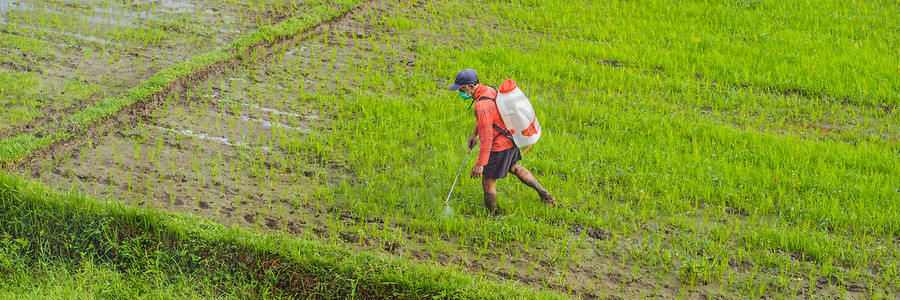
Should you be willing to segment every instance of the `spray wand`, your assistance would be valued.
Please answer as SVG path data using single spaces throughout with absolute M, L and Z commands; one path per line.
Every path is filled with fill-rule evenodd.
M 464 160 L 460 166 L 458 172 L 449 192 L 444 204 L 449 210 L 449 200 L 456 183 L 461 172 L 469 155 L 470 154 L 473 147 L 469 147 L 469 149 L 466 156 Z

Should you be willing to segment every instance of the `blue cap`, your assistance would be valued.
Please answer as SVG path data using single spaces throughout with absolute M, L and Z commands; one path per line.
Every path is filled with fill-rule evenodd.
M 477 75 L 476 71 L 472 69 L 464 69 L 459 72 L 455 79 L 454 84 L 449 87 L 449 91 L 455 91 L 465 85 L 474 84 L 478 82 Z

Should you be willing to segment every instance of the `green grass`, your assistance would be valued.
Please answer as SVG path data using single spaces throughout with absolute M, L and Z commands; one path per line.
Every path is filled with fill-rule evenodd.
M 749 298 L 834 297 L 896 298 L 900 290 L 900 231 L 898 117 L 898 74 L 889 66 L 898 66 L 896 8 L 867 2 L 817 1 L 813 3 L 751 1 L 671 3 L 663 1 L 579 3 L 554 0 L 395 3 L 386 15 L 367 15 L 377 30 L 358 39 L 313 37 L 296 64 L 262 66 L 291 96 L 275 93 L 270 86 L 246 90 L 261 104 L 298 108 L 309 105 L 328 120 L 328 129 L 305 135 L 271 135 L 271 140 L 241 132 L 251 143 L 279 150 L 268 155 L 241 149 L 242 167 L 252 168 L 258 186 L 277 185 L 280 166 L 316 165 L 329 172 L 329 163 L 347 164 L 353 175 L 337 183 L 317 175 L 303 203 L 325 213 L 333 231 L 363 233 L 377 239 L 412 241 L 434 258 L 462 256 L 485 264 L 469 272 L 506 270 L 514 263 L 538 265 L 540 281 L 532 286 L 585 295 L 637 297 L 625 287 L 636 281 L 667 287 L 673 297 L 687 294 Z M 553 210 L 540 203 L 535 193 L 512 178 L 500 181 L 500 203 L 509 213 L 496 218 L 485 215 L 479 181 L 462 179 L 451 202 L 457 214 L 444 218 L 442 200 L 465 153 L 465 140 L 475 124 L 467 104 L 445 89 L 459 69 L 478 69 L 482 82 L 495 86 L 508 77 L 516 80 L 535 105 L 545 133 L 523 162 L 564 206 Z M 206 57 L 210 62 L 241 56 L 251 65 L 235 74 L 258 72 L 253 63 L 272 52 L 250 46 L 291 35 L 340 11 L 327 5 L 320 12 L 263 28 L 236 41 L 230 49 Z M 124 106 L 147 97 L 172 81 L 208 64 L 202 61 L 163 72 L 120 99 L 103 102 L 69 118 L 77 128 L 95 123 Z M 6 162 L 60 137 L 10 139 L 0 150 Z M 380 219 L 386 228 L 338 222 L 345 213 L 358 220 Z M 593 278 L 574 283 L 566 278 L 588 271 Z M 266 281 L 254 277 L 253 295 L 264 289 Z M 603 230 L 603 237 L 590 237 L 584 228 Z M 208 156 L 197 154 L 194 173 Z M 621 289 L 601 288 L 618 279 Z M 274 166 L 261 163 L 266 159 L 283 160 Z M 244 294 L 225 281 L 229 293 Z M 385 270 L 378 276 L 406 275 Z M 271 243 L 294 245 L 287 239 Z M 178 286 L 159 289 L 178 292 Z M 215 257 L 219 263 L 232 257 Z
M 131 298 L 201 298 L 226 296 L 230 298 L 261 298 L 304 297 L 335 299 L 357 298 L 438 299 L 450 296 L 459 299 L 487 299 L 503 297 L 530 298 L 559 298 L 558 295 L 533 291 L 510 284 L 495 284 L 443 267 L 410 264 L 397 259 L 350 252 L 341 248 L 275 235 L 260 235 L 234 228 L 228 228 L 199 218 L 138 209 L 114 203 L 103 203 L 73 194 L 54 195 L 45 186 L 6 175 L 0 175 L 0 261 L 0 297 L 36 297 L 68 298 L 73 296 Z
M 519 258 L 531 259 L 550 250 L 557 266 L 580 264 L 579 250 L 605 248 L 602 243 L 572 236 L 569 227 L 588 226 L 608 229 L 618 242 L 603 251 L 644 268 L 657 279 L 691 272 L 732 294 L 758 297 L 772 293 L 785 296 L 802 292 L 840 297 L 846 290 L 829 290 L 814 282 L 832 276 L 863 289 L 861 294 L 879 298 L 896 295 L 900 251 L 895 242 L 900 233 L 898 175 L 897 114 L 884 107 L 897 104 L 898 75 L 888 67 L 897 63 L 896 38 L 889 30 L 896 27 L 896 9 L 858 2 L 845 6 L 832 2 L 819 3 L 834 9 L 810 11 L 791 2 L 733 5 L 702 2 L 637 4 L 630 2 L 575 4 L 559 1 L 481 1 L 477 3 L 434 2 L 401 11 L 378 25 L 391 26 L 393 37 L 380 40 L 378 53 L 366 61 L 338 57 L 332 64 L 354 64 L 349 73 L 334 80 L 333 85 L 355 87 L 347 93 L 315 93 L 316 98 L 332 103 L 334 133 L 310 141 L 325 148 L 342 148 L 359 181 L 333 189 L 335 205 L 363 218 L 378 216 L 408 224 L 426 236 L 451 236 L 478 250 L 499 255 L 522 252 Z M 474 122 L 462 101 L 443 89 L 463 67 L 479 70 L 482 82 L 497 86 L 506 76 L 515 79 L 531 99 L 547 132 L 524 162 L 567 208 L 547 209 L 528 188 L 511 179 L 501 181 L 500 200 L 510 214 L 499 219 L 484 216 L 478 182 L 464 179 L 453 202 L 459 216 L 441 220 L 441 200 L 465 151 L 463 144 Z M 408 50 L 417 56 L 415 68 L 386 70 Z M 689 277 L 681 279 L 691 287 L 697 282 Z M 743 261 L 754 267 L 749 270 L 738 268 Z
M 0 126 L 0 132 L 4 132 L 10 129 L 8 126 L 17 124 L 35 117 L 39 113 L 33 108 L 40 105 L 38 95 L 40 88 L 39 82 L 33 73 L 25 72 L 11 72 L 4 70 L 0 70 L 0 102 L 0 115 L 5 121 Z
M 521 29 L 585 46 L 557 48 L 576 59 L 594 59 L 617 60 L 643 69 L 662 68 L 666 73 L 691 76 L 695 73 L 720 81 L 779 91 L 791 91 L 834 101 L 849 101 L 858 105 L 898 104 L 900 86 L 895 79 L 899 58 L 900 37 L 890 33 L 899 27 L 893 17 L 900 13 L 897 7 L 869 1 L 749 1 L 700 1 L 685 3 L 654 1 L 647 3 L 623 2 L 596 2 L 570 6 L 564 2 L 543 2 L 537 6 L 555 12 L 549 15 L 525 5 L 509 5 L 501 8 L 519 24 Z M 595 11 L 597 14 L 579 14 L 578 11 Z
M 30 54 L 37 55 L 40 57 L 47 59 L 51 59 L 55 57 L 55 53 L 48 51 L 50 45 L 43 41 L 32 38 L 16 35 L 4 33 L 0 33 L 0 48 L 14 48 Z

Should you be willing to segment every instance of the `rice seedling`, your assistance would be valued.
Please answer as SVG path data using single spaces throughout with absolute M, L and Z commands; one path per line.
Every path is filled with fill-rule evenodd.
M 603 286 L 624 299 L 652 295 L 673 298 L 722 293 L 744 297 L 890 297 L 897 293 L 900 252 L 893 241 L 898 234 L 896 171 L 896 76 L 882 66 L 896 65 L 897 55 L 886 55 L 898 41 L 889 32 L 896 9 L 857 3 L 850 8 L 826 1 L 819 4 L 837 13 L 827 15 L 790 1 L 779 3 L 587 3 L 577 7 L 561 1 L 534 3 L 477 1 L 478 7 L 451 1 L 370 3 L 330 25 L 297 36 L 289 29 L 248 33 L 217 53 L 211 42 L 195 34 L 220 35 L 216 28 L 234 26 L 241 30 L 274 24 L 275 19 L 253 14 L 282 15 L 308 5 L 315 15 L 336 11 L 331 4 L 255 1 L 209 5 L 243 5 L 245 12 L 209 23 L 202 8 L 168 14 L 168 8 L 151 5 L 124 8 L 153 18 L 113 12 L 113 2 L 62 17 L 56 7 L 15 12 L 7 20 L 60 32 L 74 25 L 109 24 L 111 29 L 32 35 L 28 29 L 9 27 L 31 39 L 0 44 L 1 49 L 49 48 L 47 56 L 63 53 L 51 42 L 89 34 L 106 41 L 80 51 L 79 66 L 120 64 L 158 72 L 166 49 L 192 49 L 183 53 L 210 53 L 143 81 L 139 88 L 116 87 L 127 96 L 105 95 L 69 119 L 82 127 L 162 90 L 166 84 L 213 63 L 240 58 L 222 75 L 165 95 L 153 112 L 152 131 L 113 128 L 78 157 L 79 166 L 42 156 L 34 163 L 44 181 L 56 186 L 79 185 L 78 175 L 95 171 L 112 158 L 106 195 L 122 191 L 125 203 L 160 202 L 165 208 L 270 233 L 279 232 L 435 265 L 452 266 L 499 281 L 510 280 L 579 297 L 596 296 Z M 499 187 L 504 216 L 488 217 L 480 202 L 481 185 L 462 177 L 454 195 L 454 216 L 442 217 L 440 203 L 459 161 L 465 132 L 471 132 L 471 113 L 443 89 L 456 72 L 465 66 L 479 70 L 481 82 L 494 85 L 506 78 L 515 78 L 547 122 L 543 139 L 522 160 L 559 199 L 564 208 L 547 208 L 515 180 L 505 179 Z M 26 135 L 13 146 L 0 142 L 4 161 L 18 162 L 22 155 L 47 143 L 44 136 Z M 0 90 L 4 100 L 41 94 L 26 87 L 47 78 L 35 73 L 7 76 L 16 88 Z M 122 49 L 146 49 L 149 59 L 131 59 Z M 85 95 L 97 95 L 96 82 L 87 81 Z M 11 120 L 10 131 L 30 121 Z M 24 111 L 41 111 L 36 103 Z

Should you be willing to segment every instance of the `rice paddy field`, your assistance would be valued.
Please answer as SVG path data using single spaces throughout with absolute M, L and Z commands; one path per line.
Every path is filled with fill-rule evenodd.
M 130 298 L 679 299 L 893 299 L 900 297 L 900 93 L 900 7 L 888 1 L 490 1 L 274 0 L 0 1 L 0 214 L 0 298 Z M 463 68 L 477 69 L 481 83 L 496 86 L 509 77 L 528 95 L 544 128 L 542 138 L 521 161 L 558 200 L 560 207 L 545 206 L 535 192 L 512 177 L 498 181 L 500 216 L 489 215 L 484 208 L 480 181 L 462 176 L 446 208 L 443 204 L 460 163 L 468 170 L 466 140 L 475 124 L 469 103 L 446 89 Z

